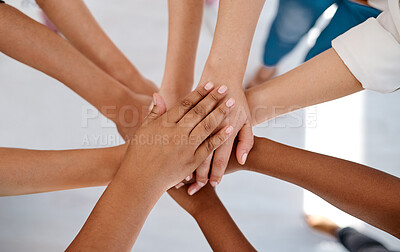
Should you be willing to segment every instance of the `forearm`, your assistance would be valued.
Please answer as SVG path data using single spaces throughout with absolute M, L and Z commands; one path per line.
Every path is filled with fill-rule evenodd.
M 3 3 L 0 7 L 0 19 L 2 24 L 0 27 L 0 51 L 11 57 L 36 69 L 43 72 L 60 81 L 66 85 L 98 109 L 113 121 L 119 123 L 120 117 L 119 112 L 125 104 L 121 102 L 129 100 L 135 105 L 137 97 L 126 88 L 91 62 L 66 41 L 44 26 L 31 19 L 17 10 Z M 113 113 L 109 114 L 106 110 L 112 108 Z
M 168 0 L 169 22 L 168 43 L 166 63 L 162 84 L 162 88 L 166 93 L 176 95 L 175 100 L 178 100 L 182 98 L 191 91 L 194 79 L 194 69 L 198 43 L 202 19 L 204 0 L 190 0 L 186 1 L 176 0 Z
M 131 155 L 127 154 L 119 170 L 110 184 L 99 200 L 82 229 L 66 251 L 130 251 L 135 242 L 146 219 L 151 210 L 165 191 L 159 185 L 156 179 L 147 176 L 150 174 L 141 174 L 135 172 L 135 165 Z
M 197 193 L 191 196 L 187 195 L 187 190 L 188 186 L 184 186 L 179 189 L 172 188 L 167 191 L 173 199 L 192 216 L 194 217 L 202 231 L 213 251 L 254 251 L 254 249 L 237 226 L 220 200 L 214 189 L 211 185 L 208 184 Z
M 316 194 L 342 210 L 400 238 L 400 198 L 398 194 L 400 190 L 400 179 L 375 169 L 359 164 L 291 147 L 277 143 L 267 139 L 257 138 L 253 149 L 246 164 L 246 169 L 281 179 L 297 185 L 306 189 Z
M 74 150 L 50 151 L 32 150 L 5 148 L 0 148 L 0 196 L 7 196 L 38 193 L 79 188 L 107 185 L 111 180 L 118 169 L 125 152 L 126 146 L 122 146 L 100 149 Z
M 59 1 L 55 0 L 35 0 L 38 4 L 57 28 L 67 39 L 76 48 L 83 54 L 103 70 L 122 83 L 126 85 L 136 80 L 140 80 L 142 77 L 138 71 L 124 55 L 115 45 L 103 30 L 97 22 L 85 4 L 82 0 Z
M 256 125 L 285 113 L 293 111 L 302 108 L 340 98 L 354 93 L 363 90 L 362 86 L 345 65 L 337 54 L 333 49 L 329 50 L 319 55 L 296 68 L 291 71 L 260 85 L 246 91 L 246 96 L 250 108 L 253 125 Z
M 249 54 L 256 26 L 265 0 L 254 0 L 250 1 L 244 0 L 221 0 L 219 7 L 218 18 L 214 38 L 210 53 L 202 77 L 202 81 L 214 80 L 221 81 L 227 85 L 233 85 L 242 88 L 242 83 L 247 64 Z
M 243 234 L 233 220 L 226 209 L 223 205 L 221 201 L 218 200 L 217 202 L 214 202 L 213 206 L 193 216 L 195 219 L 202 231 L 213 251 L 256 251 Z

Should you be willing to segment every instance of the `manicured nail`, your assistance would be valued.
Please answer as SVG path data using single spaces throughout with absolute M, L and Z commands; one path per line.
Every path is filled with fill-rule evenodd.
M 155 94 L 153 94 L 153 101 L 155 107 L 157 104 L 157 100 Z
M 212 185 L 211 186 L 215 188 L 218 184 L 218 182 L 213 181 L 209 183 Z
M 227 91 L 228 87 L 227 89 L 227 86 L 223 85 L 218 89 L 218 93 L 223 94 Z
M 208 82 L 204 87 L 206 91 L 207 90 L 208 91 L 212 89 L 214 85 L 213 84 L 212 82 Z
M 149 113 L 153 110 L 154 106 L 154 102 L 152 101 L 149 107 L 148 111 Z
M 187 176 L 185 179 L 186 181 L 190 181 L 192 177 L 191 176 L 192 175 Z
M 198 181 L 197 184 L 198 186 L 203 187 L 205 186 L 205 183 L 201 182 Z
M 185 183 L 180 182 L 182 183 L 180 183 L 174 187 L 177 189 L 181 188 L 184 184 Z
M 191 188 L 188 192 L 188 193 L 191 197 L 193 195 L 201 189 L 201 187 L 200 187 L 196 184 L 195 186 Z
M 232 133 L 233 129 L 232 125 L 231 127 L 230 125 L 225 131 L 227 135 L 228 134 Z
M 232 98 L 231 98 L 227 100 L 226 105 L 227 107 L 231 107 L 235 104 L 235 100 Z
M 244 165 L 247 159 L 248 154 L 246 153 L 245 153 L 242 155 L 241 164 Z

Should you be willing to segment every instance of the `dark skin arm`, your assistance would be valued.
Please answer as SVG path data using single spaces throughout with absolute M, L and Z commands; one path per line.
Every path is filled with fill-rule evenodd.
M 340 209 L 354 216 L 399 238 L 400 238 L 400 179 L 396 177 L 370 167 L 352 162 L 291 147 L 267 139 L 259 138 L 255 138 L 256 144 L 245 167 L 239 165 L 232 156 L 229 167 L 229 172 L 237 171 L 242 169 L 264 174 L 270 176 L 295 184 L 314 193 Z
M 211 185 L 207 184 L 202 190 L 190 197 L 186 192 L 188 186 L 184 186 L 179 189 L 170 189 L 168 192 L 172 198 L 194 218 L 198 224 L 207 240 L 213 251 L 256 251 L 237 226 L 220 200 L 214 189 Z

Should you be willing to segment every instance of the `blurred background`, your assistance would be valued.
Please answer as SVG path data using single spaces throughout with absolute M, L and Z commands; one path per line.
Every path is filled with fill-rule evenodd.
M 400 177 L 400 137 L 398 133 L 400 126 L 400 93 L 384 95 L 365 91 L 355 95 L 279 117 L 255 128 L 255 135 L 269 138 L 290 145 L 362 163 Z M 123 143 L 113 126 L 104 126 L 106 119 L 101 116 L 90 121 L 88 127 L 82 127 L 82 113 L 92 106 L 63 85 L 45 75 L 1 54 L 0 59 L 1 90 L 0 95 L 0 146 L 49 150 L 87 148 L 113 146 Z M 343 213 L 322 200 L 298 187 L 269 177 L 243 172 L 225 176 L 217 191 L 221 199 L 249 241 L 260 251 L 337 252 L 345 250 L 332 239 L 309 229 L 304 221 L 304 213 L 325 215 L 342 225 L 351 225 L 379 239 L 390 248 L 400 250 L 400 241 L 389 235 Z M 63 251 L 78 233 L 104 188 L 91 188 L 76 190 L 15 197 L 0 198 L 0 251 Z M 86 0 L 87 4 L 99 22 L 120 49 L 124 52 L 146 77 L 158 84 L 161 82 L 166 54 L 168 21 L 167 0 L 155 0 L 151 5 L 148 0 L 128 1 L 124 0 L 104 1 Z M 207 251 L 211 250 L 194 220 L 179 207 L 168 195 L 164 195 L 151 213 L 134 247 L 134 251 Z M 255 36 L 246 76 L 247 81 L 261 64 L 265 38 L 277 7 L 277 0 L 268 0 L 263 10 Z M 212 42 L 212 30 L 216 20 L 217 6 L 206 7 L 196 67 L 196 82 L 200 76 Z M 301 41 L 294 51 L 281 62 L 278 72 L 283 73 L 298 65 L 315 40 L 315 37 L 333 13 L 327 13 L 318 21 L 315 29 Z M 40 10 L 31 2 L 9 1 L 9 3 L 34 18 L 39 18 Z

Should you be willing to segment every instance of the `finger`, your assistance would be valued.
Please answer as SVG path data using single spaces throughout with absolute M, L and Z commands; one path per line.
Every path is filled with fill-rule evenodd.
M 184 185 L 189 183 L 193 183 L 195 181 L 192 181 L 193 177 L 193 173 L 192 173 L 186 177 L 185 180 L 182 181 L 176 185 L 175 186 L 176 189 L 178 189 Z
M 220 105 L 204 119 L 194 128 L 190 134 L 190 139 L 196 140 L 199 145 L 217 129 L 227 116 L 229 114 L 235 103 L 235 99 L 231 98 L 227 100 L 227 101 Z
M 190 182 L 188 181 L 192 180 L 193 176 L 193 173 L 192 173 L 186 177 L 185 180 L 186 182 Z
M 201 164 L 196 170 L 196 183 L 191 184 L 188 189 L 188 194 L 191 195 L 195 194 L 197 192 L 203 187 L 207 184 L 208 180 L 208 176 L 210 168 L 212 158 L 212 154 L 208 156 L 206 160 L 204 160 Z
M 183 116 L 189 111 L 198 103 L 209 93 L 213 90 L 214 86 L 214 84 L 210 82 L 206 84 L 198 87 L 181 101 L 174 106 L 167 112 L 167 116 L 168 122 L 173 122 L 175 123 L 182 119 Z
M 211 113 L 218 104 L 226 95 L 228 90 L 227 86 L 223 85 L 216 89 L 211 92 L 196 105 L 187 113 L 186 113 L 178 123 L 179 126 L 183 126 L 192 129 L 210 113 Z
M 226 142 L 233 131 L 233 127 L 231 126 L 227 126 L 222 129 L 214 135 L 206 139 L 197 149 L 195 153 L 195 158 L 199 163 L 203 162 L 206 158 L 212 154 L 214 150 L 218 148 Z
M 178 183 L 175 187 L 177 189 L 178 189 L 185 185 L 183 182 Z
M 215 187 L 220 183 L 225 172 L 225 170 L 229 161 L 229 157 L 230 157 L 234 140 L 234 138 L 230 138 L 225 144 L 220 147 L 215 151 L 212 166 L 211 168 L 210 183 L 213 187 Z
M 163 98 L 159 95 L 160 94 L 155 93 L 153 95 L 152 107 L 150 112 L 148 116 L 144 119 L 143 124 L 143 125 L 147 125 L 148 124 L 152 121 L 156 120 L 158 118 L 166 112 L 166 105 Z
M 247 159 L 248 154 L 252 148 L 254 144 L 254 137 L 251 124 L 248 120 L 246 122 L 243 127 L 239 132 L 238 136 L 238 140 L 236 152 L 236 157 L 238 161 L 241 165 L 244 165 Z

